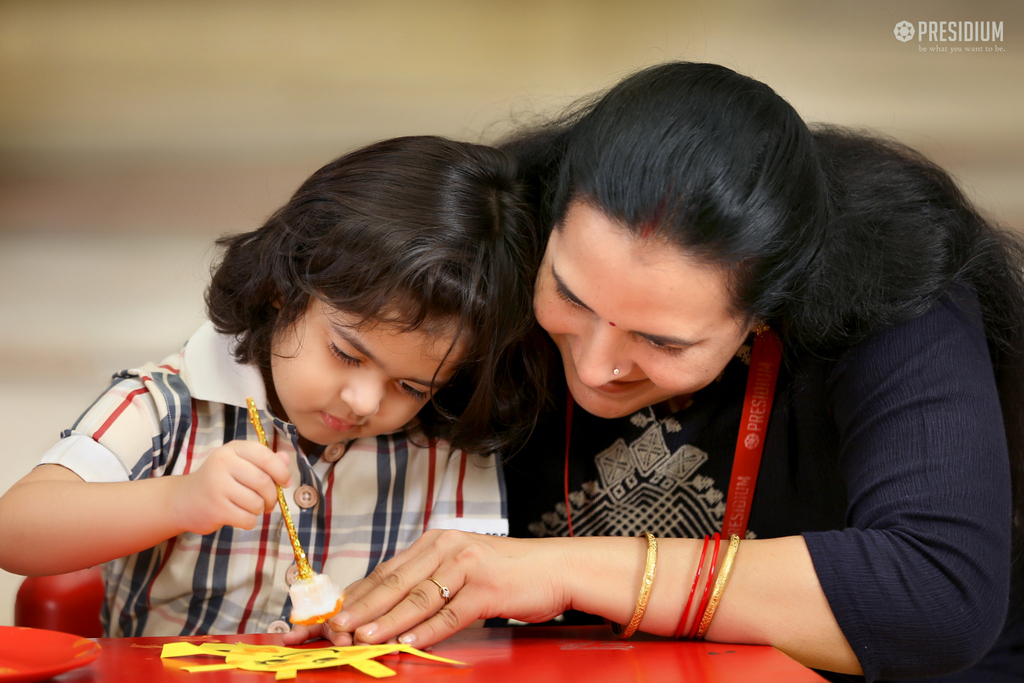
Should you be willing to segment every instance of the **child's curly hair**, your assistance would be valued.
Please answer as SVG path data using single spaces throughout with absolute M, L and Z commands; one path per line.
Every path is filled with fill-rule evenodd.
M 273 334 L 290 326 L 306 311 L 312 297 L 366 321 L 384 321 L 408 330 L 438 326 L 456 331 L 456 345 L 463 353 L 453 378 L 418 415 L 426 436 L 446 438 L 456 447 L 478 454 L 512 451 L 529 434 L 545 396 L 546 371 L 540 346 L 545 341 L 534 324 L 532 306 L 533 280 L 542 249 L 513 159 L 495 148 L 418 135 L 383 141 L 347 154 L 316 171 L 260 229 L 219 239 L 223 252 L 206 295 L 208 315 L 220 332 L 237 337 L 236 360 L 257 365 L 268 375 Z

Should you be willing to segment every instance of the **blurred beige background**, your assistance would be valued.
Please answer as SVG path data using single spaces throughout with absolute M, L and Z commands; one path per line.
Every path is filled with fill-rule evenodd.
M 1017 229 L 1024 228 L 1024 39 L 1024 6 L 1016 2 L 775 2 L 523 0 L 515 4 L 466 0 L 346 2 L 101 1 L 0 2 L 0 429 L 6 445 L 0 472 L 0 492 L 22 476 L 102 389 L 111 372 L 174 352 L 203 319 L 202 296 L 215 236 L 255 228 L 312 170 L 356 145 L 395 135 L 431 133 L 478 141 L 496 139 L 514 120 L 527 121 L 611 84 L 637 68 L 673 58 L 721 63 L 769 83 L 808 119 L 871 127 L 917 147 L 951 170 L 990 216 Z M 1004 39 L 982 53 L 927 51 L 936 42 L 896 41 L 892 28 L 903 21 L 1003 21 Z M 13 597 L 21 578 L 0 572 L 0 624 L 12 624 Z

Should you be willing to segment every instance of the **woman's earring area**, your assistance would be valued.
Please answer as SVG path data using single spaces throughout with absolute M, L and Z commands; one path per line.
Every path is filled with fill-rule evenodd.
M 769 324 L 762 322 L 755 326 L 754 330 L 755 336 L 761 336 L 770 329 Z

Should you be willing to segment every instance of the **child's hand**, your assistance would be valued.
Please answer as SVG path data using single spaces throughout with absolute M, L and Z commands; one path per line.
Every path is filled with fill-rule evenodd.
M 290 485 L 287 457 L 253 441 L 233 441 L 216 449 L 194 473 L 174 478 L 178 487 L 174 497 L 176 516 L 183 528 L 194 533 L 207 534 L 227 525 L 245 529 L 253 529 L 262 515 L 272 510 L 277 503 L 277 485 L 284 487 Z

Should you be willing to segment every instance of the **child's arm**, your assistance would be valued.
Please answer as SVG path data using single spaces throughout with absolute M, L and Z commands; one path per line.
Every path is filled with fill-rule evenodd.
M 84 482 L 77 474 L 59 465 L 47 464 L 35 468 L 0 498 L 0 568 L 14 573 L 32 575 L 60 573 L 84 568 L 146 549 L 183 532 L 206 534 L 226 525 L 250 529 L 277 504 L 276 485 L 287 486 L 290 482 L 287 457 L 251 441 L 233 441 L 215 450 L 195 472 L 180 476 L 164 476 L 129 482 Z

